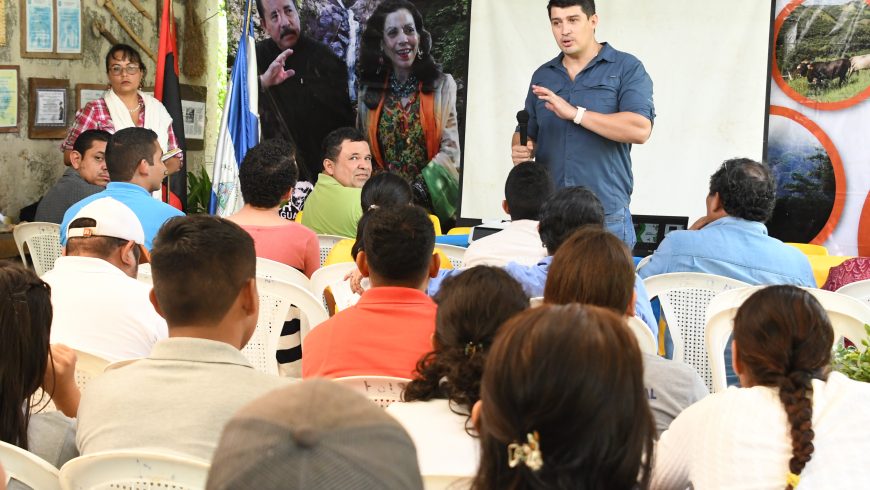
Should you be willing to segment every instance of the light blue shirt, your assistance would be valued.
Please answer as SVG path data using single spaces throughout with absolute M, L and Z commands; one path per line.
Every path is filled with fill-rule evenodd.
M 514 262 L 510 262 L 504 267 L 505 271 L 520 283 L 525 293 L 531 298 L 543 296 L 548 270 L 554 257 L 548 255 L 536 264 L 531 266 L 524 265 Z M 650 304 L 649 296 L 640 277 L 636 276 L 635 287 L 636 294 L 635 315 L 642 319 L 652 331 L 654 337 L 658 339 L 658 326 Z M 428 286 L 428 294 L 433 297 L 439 290 L 444 279 L 461 273 L 466 269 L 455 269 L 453 270 L 441 270 L 437 277 L 431 279 Z
M 680 230 L 669 233 L 652 256 L 648 263 L 637 272 L 644 278 L 660 274 L 675 272 L 697 272 L 713 274 L 732 278 L 754 285 L 790 284 L 799 286 L 816 287 L 815 277 L 807 257 L 800 251 L 768 235 L 766 227 L 763 223 L 727 216 L 708 224 L 700 230 Z
M 139 219 L 143 228 L 145 237 L 145 246 L 150 252 L 153 239 L 164 222 L 175 216 L 184 216 L 184 213 L 169 205 L 153 198 L 151 194 L 141 186 L 125 182 L 110 182 L 104 191 L 92 195 L 71 206 L 64 215 L 61 227 L 61 244 L 66 245 L 66 231 L 69 224 L 78 211 L 87 204 L 95 200 L 105 197 L 111 197 L 128 206 L 136 215 Z

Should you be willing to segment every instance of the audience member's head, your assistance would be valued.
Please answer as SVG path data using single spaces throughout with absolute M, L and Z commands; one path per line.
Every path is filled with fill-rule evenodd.
M 111 197 L 104 197 L 93 201 L 82 207 L 71 220 L 67 229 L 67 242 L 64 253 L 68 256 L 90 257 L 105 260 L 118 268 L 130 277 L 136 278 L 139 264 L 149 262 L 149 254 L 144 245 L 145 237 L 142 225 L 134 212 L 124 204 Z
M 523 220 L 538 220 L 541 207 L 547 200 L 553 192 L 553 182 L 545 166 L 533 161 L 527 161 L 514 166 L 509 173 L 505 185 L 505 200 L 502 207 L 511 217 L 512 221 Z
M 500 326 L 511 317 L 529 307 L 529 301 L 520 284 L 502 269 L 488 266 L 476 266 L 458 275 L 446 278 L 434 299 L 438 305 L 435 332 L 433 339 L 433 351 L 425 355 L 418 364 L 414 379 L 408 384 L 403 395 L 405 401 L 426 400 L 444 398 L 469 411 L 479 398 L 480 384 L 485 360 L 493 340 Z
M 111 135 L 104 130 L 91 129 L 83 132 L 78 136 L 73 145 L 73 149 L 70 155 L 70 163 L 82 179 L 91 184 L 105 187 L 110 180 L 105 159 L 106 147 Z
M 358 253 L 363 248 L 363 233 L 370 211 L 380 208 L 396 206 L 406 206 L 412 204 L 413 198 L 411 187 L 405 179 L 395 174 L 383 172 L 371 177 L 364 185 L 361 192 L 361 203 L 363 214 L 357 224 L 357 232 L 355 241 L 352 247 L 352 256 L 355 260 Z
M 253 240 L 250 235 L 237 225 L 225 219 L 207 215 L 192 215 L 172 218 L 163 225 L 155 238 L 152 254 L 152 273 L 154 286 L 151 296 L 156 309 L 166 320 L 172 336 L 177 335 L 181 328 L 207 335 L 214 330 L 213 335 L 224 336 L 231 345 L 241 348 L 246 344 L 255 329 L 259 305 L 255 280 L 256 262 Z
M 137 65 L 142 76 L 143 79 L 146 74 L 146 67 L 142 60 L 138 51 L 130 45 L 124 44 L 115 44 L 109 50 L 105 58 L 105 65 L 107 73 L 110 77 L 113 75 L 112 70 L 113 62 L 120 61 L 128 61 L 129 63 Z
M 226 425 L 213 458 L 206 488 L 210 490 L 234 490 L 335 489 L 339 488 L 401 490 L 422 488 L 415 447 L 405 430 L 382 409 L 358 393 L 329 380 L 312 379 L 275 390 L 243 407 Z
M 49 286 L 37 277 L 35 273 L 12 261 L 0 261 L 0 336 L 3 345 L 0 357 L 0 440 L 28 450 L 27 431 L 30 419 L 30 407 L 36 404 L 30 399 L 42 383 L 48 368 L 50 327 L 52 322 L 52 311 Z
M 575 6 L 579 6 L 585 15 L 589 17 L 596 14 L 595 0 L 549 0 L 547 7 L 549 15 L 553 7 L 562 8 L 566 8 Z
M 735 158 L 724 162 L 716 172 L 711 176 L 709 194 L 707 200 L 708 214 L 724 211 L 727 215 L 752 221 L 765 222 L 770 218 L 774 208 L 776 197 L 775 181 L 767 165 L 745 158 Z
M 429 277 L 436 277 L 440 264 L 440 259 L 434 253 L 434 229 L 428 215 L 422 208 L 415 206 L 397 206 L 399 207 L 381 208 L 371 211 L 363 233 L 363 249 L 358 253 L 356 261 L 359 268 L 364 277 L 370 277 L 372 286 L 395 286 L 425 289 Z
M 359 130 L 349 127 L 343 127 L 330 132 L 324 140 L 323 145 L 324 158 L 323 162 L 324 172 L 332 177 L 345 187 L 362 188 L 371 175 L 372 171 L 372 156 L 368 143 L 363 135 Z
M 811 382 L 813 378 L 826 379 L 834 340 L 833 328 L 823 307 L 810 293 L 797 287 L 784 285 L 767 287 L 753 294 L 739 308 L 734 320 L 733 341 L 733 365 L 740 378 L 742 387 L 750 387 L 759 385 L 778 388 L 778 394 L 786 412 L 792 444 L 792 457 L 789 461 L 789 471 L 798 476 L 812 456 L 814 450 L 812 425 L 813 407 Z
M 282 139 L 270 139 L 262 142 L 247 151 L 239 170 L 240 186 L 244 202 L 249 205 L 256 208 L 269 209 L 276 207 L 291 194 L 298 178 L 298 171 L 295 161 L 293 145 Z
M 551 304 L 579 303 L 609 308 L 620 314 L 634 315 L 634 294 L 635 272 L 632 258 L 625 244 L 617 237 L 602 227 L 593 225 L 582 227 L 571 235 L 559 248 L 553 258 L 548 274 L 544 291 L 544 302 Z
M 575 231 L 582 226 L 587 225 L 603 226 L 605 213 L 602 203 L 592 191 L 584 187 L 570 187 L 560 189 L 551 195 L 541 208 L 539 222 L 539 233 L 543 244 L 547 250 L 549 255 L 555 254 L 560 245 Z
M 619 489 L 648 488 L 655 428 L 644 388 L 641 354 L 636 341 L 621 316 L 608 309 L 571 304 L 532 308 L 512 318 L 501 328 L 489 353 L 484 370 L 480 402 L 474 407 L 473 416 L 481 438 L 482 453 L 478 473 L 473 485 L 474 489 L 519 488 L 596 488 Z
M 160 189 L 161 183 L 166 173 L 166 168 L 162 160 L 162 151 L 158 143 L 156 133 L 150 129 L 138 127 L 130 127 L 121 130 L 112 135 L 107 145 L 105 155 L 107 168 L 112 182 L 127 182 L 136 184 L 151 192 Z

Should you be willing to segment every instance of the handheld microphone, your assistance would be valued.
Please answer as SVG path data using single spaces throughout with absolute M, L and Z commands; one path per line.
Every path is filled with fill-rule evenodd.
M 527 145 L 528 137 L 528 129 L 529 113 L 524 109 L 517 112 L 516 118 L 518 123 L 520 139 L 520 143 L 523 147 Z

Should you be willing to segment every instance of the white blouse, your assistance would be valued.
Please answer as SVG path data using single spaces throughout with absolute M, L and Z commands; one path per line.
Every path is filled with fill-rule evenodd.
M 708 396 L 682 412 L 660 438 L 655 453 L 652 489 L 685 489 L 690 482 L 696 489 L 769 489 L 782 490 L 786 484 L 792 450 L 789 426 L 784 408 L 775 389 L 766 387 L 732 388 L 724 392 Z M 799 489 L 832 488 L 866 488 L 870 479 L 870 464 L 867 459 L 870 452 L 870 384 L 853 381 L 834 371 L 826 381 L 814 380 L 812 428 L 815 434 L 812 442 L 815 449 L 801 474 Z

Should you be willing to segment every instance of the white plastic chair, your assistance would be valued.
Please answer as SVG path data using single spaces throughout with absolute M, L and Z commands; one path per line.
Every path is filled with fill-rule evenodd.
M 256 276 L 268 279 L 276 279 L 285 282 L 298 285 L 306 289 L 311 290 L 311 284 L 309 278 L 302 272 L 286 264 L 257 256 L 256 261 Z
M 455 245 L 436 243 L 435 246 L 436 250 L 442 251 L 448 258 L 454 269 L 462 269 L 464 265 L 464 257 L 467 249 Z
M 705 342 L 712 373 L 713 391 L 718 392 L 727 388 L 724 360 L 724 351 L 733 328 L 733 321 L 738 309 L 748 297 L 766 286 L 754 286 L 724 292 L 712 300 L 708 308 Z M 844 338 L 853 342 L 859 350 L 864 350 L 861 339 L 865 338 L 864 323 L 870 324 L 870 306 L 857 299 L 837 293 L 813 288 L 802 288 L 812 294 L 819 302 L 827 313 L 834 331 L 834 345 Z
M 644 285 L 651 299 L 658 297 L 660 302 L 662 312 L 666 318 L 674 345 L 673 359 L 686 363 L 694 367 L 709 389 L 712 389 L 712 375 L 710 370 L 705 342 L 705 334 L 707 306 L 716 295 L 727 290 L 750 286 L 744 282 L 721 276 L 699 273 L 681 272 L 652 276 L 644 279 Z
M 471 486 L 472 477 L 455 475 L 422 475 L 424 490 L 464 490 L 470 488 Z
M 530 307 L 534 308 L 543 305 L 543 297 L 541 296 L 539 297 L 534 297 L 530 298 Z
M 139 264 L 138 267 L 137 280 L 149 286 L 153 286 L 153 280 L 151 268 L 150 264 L 145 263 L 143 264 Z
M 200 490 L 205 488 L 208 472 L 210 466 L 208 462 L 175 454 L 166 454 L 155 451 L 111 451 L 91 454 L 72 459 L 60 469 L 60 487 L 64 490 L 88 490 L 98 488 L 134 489 L 141 490 L 149 489 Z
M 842 294 L 855 298 L 864 302 L 870 305 L 870 279 L 849 283 L 839 288 L 836 292 Z
M 341 241 L 348 238 L 335 235 L 317 234 L 318 238 L 320 250 L 320 264 L 322 267 L 326 260 L 329 253 L 336 244 Z
M 648 256 L 644 257 L 640 260 L 636 266 L 636 271 L 640 271 L 640 269 L 646 265 L 651 259 L 652 258 L 652 254 L 648 255 Z
M 326 308 L 325 298 L 323 298 L 323 293 L 327 287 L 342 280 L 345 275 L 356 268 L 355 262 L 346 262 L 344 263 L 337 263 L 322 267 L 313 273 L 310 280 L 311 290 L 314 296 L 322 300 Z
M 60 241 L 60 225 L 54 223 L 40 222 L 18 224 L 13 229 L 13 237 L 23 263 L 28 265 L 24 251 L 24 244 L 28 247 L 35 271 L 40 276 L 52 269 L 56 260 L 62 253 L 62 247 Z
M 109 361 L 89 353 L 77 350 L 75 350 L 76 358 L 75 377 L 75 381 L 80 391 L 83 391 L 90 380 L 103 373 L 105 369 L 110 363 Z
M 405 378 L 392 377 L 386 376 L 350 376 L 335 379 L 333 381 L 355 390 L 364 395 L 379 406 L 385 408 L 393 403 L 400 402 L 402 393 L 410 380 Z
M 636 316 L 632 316 L 627 319 L 627 325 L 632 332 L 634 334 L 640 348 L 641 352 L 656 355 L 658 351 L 658 346 L 655 337 L 647 324 L 642 320 Z
M 35 490 L 60 490 L 61 487 L 58 480 L 59 476 L 58 470 L 50 464 L 37 456 L 16 446 L 0 441 L 0 462 L 3 466 L 6 476 L 4 484 L 8 484 L 11 478 Z

